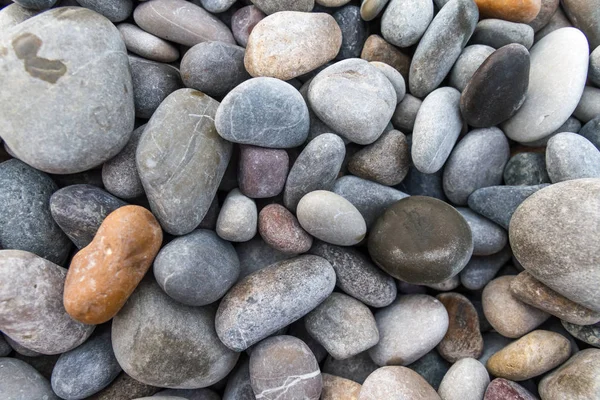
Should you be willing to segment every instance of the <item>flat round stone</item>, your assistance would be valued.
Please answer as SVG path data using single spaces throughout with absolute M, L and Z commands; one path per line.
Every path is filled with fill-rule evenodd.
M 396 398 L 400 399 L 423 400 L 440 400 L 440 398 L 434 389 L 419 375 L 415 372 L 405 367 L 393 366 L 386 366 L 378 369 L 371 374 L 363 384 L 358 400 L 376 400 Z
M 130 23 L 120 23 L 117 27 L 121 35 L 126 46 L 127 50 L 149 60 L 166 63 L 176 61 L 179 57 L 179 50 L 172 44 L 165 40 L 151 34 Z
M 432 20 L 434 15 L 433 0 L 420 0 L 416 1 L 406 0 L 391 0 L 381 19 L 381 31 L 384 38 L 390 43 L 399 47 L 408 47 L 417 43 L 426 30 Z
M 553 136 L 548 142 L 546 150 L 546 164 L 549 177 L 553 183 L 583 178 L 600 178 L 600 152 L 591 142 L 581 135 L 569 132 L 564 132 Z
M 306 253 L 311 247 L 314 239 L 302 228 L 294 215 L 284 207 L 278 204 L 269 204 L 260 211 L 258 218 L 258 230 L 261 236 L 269 245 L 282 252 L 294 254 Z

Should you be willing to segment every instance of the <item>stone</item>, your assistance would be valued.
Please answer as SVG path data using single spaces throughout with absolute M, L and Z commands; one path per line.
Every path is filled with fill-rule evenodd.
M 458 207 L 456 208 L 466 221 L 471 229 L 473 240 L 473 255 L 478 256 L 486 256 L 495 254 L 499 252 L 505 247 L 508 242 L 508 236 L 506 231 L 496 224 L 486 218 L 481 216 L 467 208 Z
M 596 148 L 600 150 L 600 115 L 593 119 L 584 125 L 578 132 L 582 136 L 589 140 Z
M 560 367 L 551 373 L 546 375 L 539 383 L 539 390 L 541 397 L 545 400 L 557 400 L 563 398 L 567 398 L 577 400 L 591 399 L 600 395 L 600 385 L 597 378 L 600 371 L 600 349 L 585 349 L 576 354 Z
M 385 63 L 391 66 L 400 72 L 405 80 L 408 80 L 411 58 L 402 52 L 397 48 L 383 39 L 380 35 L 372 34 L 367 39 L 364 44 L 360 57 L 361 58 L 370 62 L 377 61 Z M 366 0 L 361 8 L 361 16 L 362 14 L 362 9 L 369 3 L 373 1 L 377 2 L 381 2 L 382 0 Z M 387 0 L 384 0 L 383 3 L 387 3 Z
M 55 395 L 49 382 L 37 371 L 31 366 L 25 362 L 14 358 L 0 357 L 0 388 L 2 388 L 2 394 L 5 399 L 10 400 L 27 400 L 32 399 L 59 400 L 59 397 Z
M 534 32 L 537 32 L 547 25 L 554 14 L 559 7 L 560 3 L 560 0 L 541 0 L 541 8 L 539 12 L 535 18 L 527 24 L 533 28 Z
M 483 400 L 503 400 L 507 399 L 522 400 L 538 400 L 535 396 L 522 386 L 515 382 L 501 378 L 496 378 L 489 384 L 485 392 L 485 396 Z
M 95 326 L 83 324 L 72 319 L 63 306 L 63 289 L 67 270 L 32 253 L 19 250 L 0 250 L 0 298 L 12 300 L 0 302 L 0 330 L 20 345 L 40 353 L 50 355 L 64 353 L 82 344 L 92 333 Z
M 433 18 L 434 14 L 433 1 L 429 0 L 407 1 L 409 0 L 391 0 L 381 19 L 381 31 L 384 38 L 390 43 L 399 47 L 408 47 L 416 44 L 423 35 Z
M 249 368 L 249 359 L 240 357 L 238 364 L 228 377 L 222 400 L 256 400 L 250 381 Z
M 360 13 L 362 19 L 366 21 L 370 21 L 376 18 L 386 6 L 389 0 L 365 0 L 361 2 Z
M 411 63 L 409 78 L 409 86 L 411 94 L 420 98 L 426 97 L 438 87 L 447 75 L 465 47 L 476 26 L 479 16 L 477 6 L 473 0 L 451 0 L 444 6 L 429 25 L 418 45 Z
M 487 370 L 480 362 L 472 358 L 464 358 L 454 363 L 442 380 L 438 392 L 442 400 L 482 399 L 489 384 L 490 380 Z
M 432 92 L 426 97 L 418 111 L 414 124 L 413 131 L 411 151 L 412 160 L 416 169 L 423 173 L 432 174 L 440 170 L 449 156 L 463 128 L 463 124 L 460 109 L 460 94 L 456 89 L 449 87 L 443 87 Z
M 437 351 L 433 349 L 422 357 L 408 366 L 411 369 L 416 372 L 421 376 L 437 391 L 443 378 L 451 366 L 445 359 L 441 357 Z
M 370 64 L 374 66 L 380 70 L 388 79 L 394 88 L 396 93 L 397 103 L 402 101 L 406 94 L 406 85 L 404 79 L 400 73 L 395 69 L 389 65 L 385 63 L 378 61 L 371 61 Z M 388 131 L 386 126 L 386 132 Z
M 564 327 L 571 335 L 580 340 L 586 343 L 595 347 L 600 347 L 600 323 L 596 323 L 589 325 L 584 326 L 567 322 L 563 320 L 561 322 Z
M 461 272 L 460 275 L 461 282 L 464 287 L 471 290 L 479 290 L 484 288 L 487 283 L 493 279 L 504 265 L 511 259 L 512 254 L 509 245 L 497 253 L 487 256 L 473 256 Z
M 130 139 L 124 148 L 114 157 L 103 164 L 102 169 L 102 182 L 106 190 L 113 195 L 126 200 L 136 198 L 142 196 L 144 192 L 143 186 L 137 170 L 135 156 L 138 145 L 146 126 L 145 124 L 136 129 L 132 134 Z
M 16 3 L 11 3 L 0 10 L 0 28 L 4 32 L 11 28 L 28 19 L 40 13 L 40 11 L 24 7 Z
M 534 0 L 516 1 L 514 0 L 499 2 L 492 0 L 475 0 L 481 14 L 482 18 L 496 18 L 509 21 L 527 23 L 533 20 L 539 12 L 541 8 L 541 0 Z
M 158 398 L 163 398 L 170 400 L 176 399 L 189 400 L 221 400 L 220 396 L 212 390 L 208 389 L 165 389 L 167 390 L 162 390 L 151 397 L 147 398 L 149 400 L 155 400 Z
M 495 52 L 495 48 L 482 44 L 476 44 L 465 47 L 451 70 L 449 76 L 449 85 L 455 88 L 462 92 L 466 87 L 473 75 L 488 57 Z
M 563 28 L 549 34 L 533 46 L 530 53 L 530 61 L 529 84 L 526 96 L 526 100 L 516 114 L 502 124 L 502 129 L 510 139 L 520 142 L 530 142 L 544 137 L 550 134 L 564 123 L 576 108 L 584 89 L 587 73 L 589 52 L 585 37 L 579 30 L 572 28 Z
M 421 196 L 412 196 L 401 200 L 392 205 L 381 215 L 371 231 L 368 243 L 369 252 L 375 263 L 395 278 L 414 284 L 433 284 L 442 282 L 458 274 L 470 259 L 473 249 L 472 233 L 467 222 L 453 207 L 437 199 Z
M 13 350 L 13 349 L 6 339 L 11 340 L 10 338 L 3 336 L 5 335 L 0 335 L 0 357 L 5 357 L 9 355 Z
M 122 23 L 117 25 L 119 31 L 126 46 L 127 50 L 149 60 L 166 63 L 175 61 L 179 59 L 179 50 L 174 45 L 167 41 L 151 34 L 130 23 Z
M 346 59 L 326 68 L 317 75 L 311 82 L 308 94 L 310 106 L 320 120 L 352 142 L 364 145 L 372 143 L 381 135 L 392 117 L 397 103 L 396 93 L 392 84 L 380 70 L 362 59 Z
M 55 4 L 57 0 L 17 0 L 15 3 L 25 8 L 27 8 L 37 10 L 43 10 L 47 9 L 51 7 Z
M 300 146 L 307 139 L 309 128 L 309 118 L 307 105 L 299 92 L 292 85 L 273 78 L 261 77 L 245 81 L 227 94 L 219 106 L 215 118 L 216 129 L 221 137 L 231 142 L 271 148 L 288 148 Z M 276 103 L 277 107 L 273 108 Z
M 53 391 L 63 399 L 83 399 L 96 393 L 108 386 L 120 373 L 121 369 L 115 357 L 112 349 L 110 331 L 106 330 L 94 336 L 80 346 L 61 355 L 53 369 L 51 381 Z
M 227 196 L 220 211 L 216 227 L 216 232 L 222 239 L 234 242 L 243 242 L 251 239 L 257 234 L 258 212 L 254 200 L 244 195 L 237 189 L 233 189 Z
M 600 45 L 600 27 L 597 25 L 600 17 L 600 12 L 595 5 L 594 2 L 588 2 L 584 0 L 566 0 L 561 2 L 564 10 L 574 26 L 582 31 L 587 38 L 591 49 L 594 49 Z
M 121 373 L 107 388 L 96 394 L 91 396 L 87 400 L 128 400 L 142 396 L 150 396 L 158 391 L 160 389 L 150 385 L 147 385 L 132 378 L 125 373 Z
M 518 338 L 533 330 L 538 326 L 548 319 L 550 315 L 543 311 L 522 302 L 512 295 L 510 285 L 516 276 L 503 276 L 493 280 L 486 285 L 482 294 L 482 300 L 484 312 L 487 319 L 496 331 L 502 335 L 509 338 Z
M 322 373 L 323 385 L 321 395 L 321 400 L 336 400 L 340 399 L 351 400 L 357 400 L 361 389 L 361 385 L 348 379 L 343 378 L 328 374 Z
M 503 175 L 505 184 L 510 186 L 521 185 L 537 185 L 551 182 L 546 168 L 545 155 L 541 153 L 531 152 L 525 152 L 523 153 L 518 153 L 511 157 L 505 167 Z
M 491 54 L 481 65 L 473 75 L 462 93 L 460 105 L 462 114 L 469 125 L 476 127 L 488 127 L 499 124 L 515 115 L 526 100 L 529 80 L 530 60 L 529 53 L 526 48 L 519 44 L 508 44 Z
M 551 185 L 523 203 L 512 218 L 509 237 L 515 256 L 520 263 L 532 276 L 563 296 L 593 311 L 600 312 L 600 296 L 594 283 L 600 273 L 595 260 L 598 256 L 594 240 L 598 218 L 595 196 L 600 188 L 600 179 L 580 179 Z
M 427 295 L 416 294 L 402 296 L 389 306 L 376 312 L 375 317 L 379 331 L 380 340 L 374 347 L 369 350 L 369 354 L 375 363 L 381 366 L 390 365 L 408 365 L 419 359 L 438 345 L 446 334 L 449 325 L 448 314 L 444 306 L 439 300 Z
M 253 0 L 252 3 L 261 10 L 268 15 L 273 14 L 279 12 L 301 12 L 308 13 L 313 9 L 315 1 L 311 0 L 294 1 L 290 0 L 277 1 L 273 0 Z
M 566 27 L 573 27 L 563 10 L 562 7 L 558 7 L 546 25 L 538 31 L 536 31 L 534 38 L 534 43 L 538 42 L 544 37 L 556 30 Z
M 528 271 L 523 271 L 511 282 L 510 289 L 513 295 L 521 301 L 555 316 L 568 323 L 582 325 L 591 325 L 600 322 L 600 313 L 588 309 L 570 300 L 551 289 L 536 279 Z
M 81 6 L 92 10 L 106 17 L 112 22 L 120 22 L 130 17 L 132 13 L 134 4 L 133 0 L 112 0 L 108 1 L 104 0 L 76 0 Z
M 479 321 L 476 309 L 470 301 L 464 296 L 458 293 L 442 293 L 435 297 L 444 305 L 448 314 L 449 323 L 447 332 L 441 342 L 437 345 L 437 349 L 441 356 L 450 362 L 454 363 L 461 359 L 467 358 L 476 359 L 480 357 L 483 351 L 484 343 L 479 328 Z
M 195 3 L 201 6 L 209 12 L 214 14 L 227 12 L 230 8 L 235 2 L 234 0 L 196 0 Z
M 445 201 L 447 200 L 443 188 L 443 184 L 442 180 L 443 176 L 443 171 L 442 169 L 432 174 L 423 173 L 421 172 L 413 166 L 411 166 L 407 175 L 401 184 L 396 186 L 399 189 L 404 191 L 410 195 L 416 195 L 432 197 Z
M 226 348 L 219 340 L 214 329 L 214 310 L 204 307 L 190 307 L 177 302 L 164 293 L 156 283 L 149 279 L 142 282 L 126 304 L 112 321 L 112 340 L 115 356 L 124 371 L 138 381 L 159 387 L 189 389 L 206 387 L 215 383 L 224 378 L 234 367 L 240 355 Z
M 157 0 L 150 2 L 145 2 L 136 6 L 133 16 L 136 24 L 145 31 L 163 39 L 191 47 L 199 43 L 207 41 L 218 41 L 232 44 L 236 44 L 232 34 L 226 25 L 217 18 L 194 3 L 183 0 Z
M 371 374 L 363 384 L 359 395 L 358 400 L 378 400 L 385 399 L 412 400 L 441 400 L 436 392 L 420 375 L 408 368 L 396 366 L 387 366 L 378 369 Z
M 232 145 L 217 134 L 214 119 L 219 103 L 200 92 L 190 89 L 180 89 L 169 95 L 155 112 L 147 125 L 136 152 L 136 165 L 151 207 L 164 230 L 171 234 L 182 235 L 193 231 L 206 215 L 231 156 Z M 143 3 L 139 8 L 152 3 Z
M 417 114 L 423 101 L 407 93 L 404 97 L 401 102 L 398 103 L 392 117 L 392 123 L 395 128 L 405 132 L 412 132 Z
M 335 273 L 329 262 L 319 256 L 303 255 L 284 261 L 280 261 L 260 270 L 238 282 L 222 299 L 217 312 L 215 323 L 217 333 L 221 341 L 228 347 L 237 351 L 242 351 L 305 315 L 327 298 L 333 290 L 335 283 Z
M 223 97 L 237 86 L 246 80 L 251 79 L 244 66 L 244 48 L 229 43 L 217 42 L 202 42 L 194 46 L 186 52 L 181 61 L 180 67 L 182 79 L 186 87 L 192 88 L 200 91 L 212 97 Z
M 7 49 L 0 66 L 5 72 L 6 85 L 0 96 L 0 101 L 5 105 L 0 112 L 0 123 L 5 127 L 2 138 L 17 158 L 42 171 L 62 174 L 79 172 L 98 166 L 118 153 L 128 140 L 134 125 L 133 91 L 125 47 L 117 30 L 107 19 L 92 11 L 82 8 L 60 8 L 43 13 L 20 24 L 4 34 L 0 46 Z M 32 104 L 36 105 L 36 118 L 30 118 L 28 114 Z M 80 90 L 79 82 L 85 82 L 85 90 Z M 43 46 L 42 54 L 47 58 L 38 57 L 38 53 Z M 83 35 L 78 33 L 83 28 L 89 34 Z
M 570 357 L 570 342 L 563 336 L 553 332 L 541 330 L 535 330 L 512 343 L 490 357 L 487 363 L 487 367 L 491 374 L 497 377 L 503 378 L 515 381 L 521 381 L 529 379 L 542 374 L 560 365 Z
M 438 291 L 445 292 L 454 290 L 460 286 L 460 279 L 458 275 L 456 275 L 444 281 L 438 283 L 432 284 L 427 284 L 426 286 L 433 289 Z
M 311 336 L 306 328 L 305 323 L 306 318 L 305 317 L 296 321 L 285 328 L 283 328 L 287 330 L 286 334 L 297 338 L 301 340 L 310 348 L 316 359 L 318 363 L 322 363 L 328 355 L 329 355 L 327 351 L 316 339 Z
M 49 199 L 50 210 L 53 218 L 60 227 L 77 247 L 78 249 L 82 249 L 91 243 L 102 223 L 108 215 L 117 209 L 128 204 L 97 187 L 85 184 L 71 185 L 58 190 Z
M 32 359 L 44 356 L 43 354 L 29 349 L 21 345 L 3 333 L 3 337 L 6 342 L 11 348 L 9 354 L 13 349 L 15 352 L 15 357 L 17 354 Z
M 298 254 L 305 253 L 311 248 L 313 241 L 312 237 L 302 228 L 294 215 L 284 207 L 278 204 L 270 204 L 261 210 L 258 217 L 258 230 L 261 236 L 268 244 L 276 249 L 285 253 Z
M 258 235 L 249 241 L 240 243 L 234 243 L 240 263 L 240 273 L 238 281 L 244 278 L 252 273 L 264 268 L 279 261 L 282 261 L 294 257 L 294 254 L 287 254 L 275 249 L 269 245 Z
M 34 253 L 55 263 L 62 264 L 68 256 L 71 246 L 69 239 L 53 219 L 49 202 L 52 195 L 58 188 L 49 176 L 16 159 L 11 159 L 0 163 L 0 248 L 22 250 Z
M 375 346 L 379 340 L 379 334 L 375 319 L 368 307 L 357 300 L 347 295 L 339 293 L 332 293 L 328 298 L 305 317 L 305 325 L 308 333 L 322 345 L 333 358 L 344 359 L 354 356 Z
M 55 181 L 60 188 L 65 187 L 70 185 L 81 184 L 88 184 L 99 187 L 99 188 L 103 188 L 101 173 L 101 169 L 99 168 L 94 169 L 78 173 L 70 174 L 50 174 L 51 178 Z
M 510 150 L 508 140 L 502 131 L 494 126 L 490 128 L 476 129 L 469 132 L 454 148 L 444 166 L 443 179 L 443 186 L 446 196 L 452 203 L 463 206 L 467 205 L 469 196 L 478 189 L 485 187 L 501 185 L 504 168 L 510 156 Z M 469 91 L 468 85 L 464 93 Z
M 575 117 L 577 117 L 584 124 L 595 118 L 596 116 L 600 115 L 600 89 L 592 86 L 585 86 L 582 96 L 574 112 Z
M 266 15 L 257 7 L 253 5 L 249 5 L 239 9 L 232 15 L 231 22 L 231 29 L 235 39 L 239 45 L 245 48 L 247 45 L 250 34 L 253 29 Z
M 257 399 L 275 400 L 273 399 L 287 400 L 300 399 L 319 400 L 322 389 L 322 378 L 319 366 L 314 356 L 306 344 L 297 338 L 283 335 L 266 339 L 256 346 L 251 355 L 249 369 L 251 385 Z
M 358 355 L 342 360 L 337 360 L 328 355 L 322 369 L 323 373 L 334 375 L 343 378 L 362 384 L 369 375 L 379 367 L 371 360 L 368 352 L 363 352 Z
M 478 360 L 484 365 L 485 365 L 490 357 L 514 341 L 509 339 L 494 331 L 490 331 L 492 332 L 487 332 L 482 335 L 484 339 L 484 351 L 482 355 Z
M 346 152 L 345 146 L 342 139 L 337 135 L 330 133 L 326 133 L 316 137 L 316 138 L 309 142 L 299 155 L 291 168 L 286 180 L 283 196 L 283 200 L 284 204 L 290 211 L 295 212 L 300 201 L 307 193 L 317 190 L 330 190 L 339 174 Z
M 339 26 L 342 34 L 342 40 L 339 53 L 337 54 L 336 59 L 341 60 L 349 58 L 359 58 L 364 44 L 367 37 L 367 28 L 365 22 L 361 19 L 359 7 L 352 5 L 347 5 L 334 12 L 332 15 Z M 344 2 L 348 0 L 340 0 Z
M 534 41 L 534 31 L 532 27 L 524 23 L 517 23 L 508 21 L 501 19 L 484 19 L 478 23 L 470 40 L 471 43 L 485 45 L 498 49 L 509 44 L 519 44 L 523 46 L 527 49 L 530 49 Z
M 600 85 L 600 51 L 597 46 L 590 55 L 590 62 L 588 74 L 589 74 L 589 78 L 595 85 Z
M 381 135 L 379 139 L 372 144 L 365 147 L 353 155 L 349 161 L 348 168 L 351 173 L 359 177 L 385 185 L 391 186 L 400 183 L 405 177 L 408 172 L 410 161 L 410 154 L 408 144 L 406 137 L 402 132 L 396 130 L 392 130 Z
M 282 192 L 288 175 L 289 167 L 289 157 L 286 151 L 282 149 L 273 149 L 247 145 L 241 145 L 237 179 L 239 184 L 240 191 L 245 195 L 251 198 L 267 198 L 276 196 Z

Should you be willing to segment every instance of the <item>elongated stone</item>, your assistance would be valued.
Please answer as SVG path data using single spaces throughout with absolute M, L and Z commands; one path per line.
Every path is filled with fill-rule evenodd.
M 600 373 L 600 349 L 586 349 L 577 353 L 559 368 L 544 377 L 539 384 L 539 390 L 541 397 L 545 400 L 556 400 L 567 398 L 577 400 L 591 399 L 600 395 L 600 383 L 597 378 Z
M 427 0 L 409 1 L 405 0 L 392 0 L 382 16 L 381 23 L 381 29 L 383 37 L 389 42 L 399 47 L 408 47 L 417 43 L 429 25 L 433 17 L 433 0 Z
M 512 22 L 501 19 L 484 19 L 478 23 L 470 40 L 472 43 L 490 46 L 497 49 L 510 44 L 520 44 L 528 50 L 533 45 L 534 39 L 534 31 L 532 27 L 526 24 Z
M 176 61 L 179 57 L 179 50 L 172 44 L 165 40 L 151 34 L 141 29 L 135 25 L 127 23 L 122 23 L 117 26 L 126 46 L 129 51 L 147 59 L 160 62 L 171 62 Z
M 485 256 L 495 254 L 501 251 L 506 245 L 508 241 L 508 236 L 506 231 L 496 224 L 472 211 L 467 208 L 458 207 L 457 209 L 466 220 L 472 232 L 474 246 L 473 255 L 478 256 Z
M 444 306 L 448 314 L 449 324 L 448 329 L 443 339 L 437 346 L 439 353 L 448 361 L 453 363 L 464 358 L 472 358 L 476 359 L 480 357 L 483 351 L 484 342 L 479 329 L 479 320 L 475 308 L 467 298 L 457 293 L 442 293 L 436 297 Z
M 314 239 L 301 227 L 296 217 L 284 207 L 278 204 L 270 204 L 261 210 L 259 216 L 258 225 L 259 233 L 268 244 L 280 251 L 293 254 L 299 254 L 307 252 L 311 247 Z
M 539 12 L 541 7 L 541 0 L 530 0 L 518 1 L 512 0 L 499 2 L 492 0 L 476 0 L 476 3 L 481 13 L 483 18 L 496 18 L 503 19 L 508 21 L 521 22 L 525 23 L 529 22 L 535 18 Z

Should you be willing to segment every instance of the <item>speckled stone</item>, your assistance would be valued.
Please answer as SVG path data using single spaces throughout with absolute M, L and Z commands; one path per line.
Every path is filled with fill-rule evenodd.
M 472 358 L 463 358 L 452 365 L 452 366 L 444 377 L 439 387 L 438 392 L 442 400 L 454 400 L 475 399 L 482 400 L 490 380 L 487 370 L 480 362 Z
M 586 343 L 595 347 L 600 347 L 600 323 L 596 323 L 591 325 L 587 325 L 583 326 L 570 323 L 563 320 L 564 321 L 560 321 L 567 331 L 576 338 Z
M 87 400 L 131 400 L 132 398 L 136 398 L 140 396 L 149 396 L 157 392 L 160 389 L 153 386 L 145 384 L 134 379 L 125 373 L 121 373 L 107 388 L 96 394 L 91 396 Z
M 411 60 L 409 56 L 403 53 L 397 48 L 386 41 L 380 35 L 373 34 L 368 37 L 364 44 L 360 57 L 365 60 L 370 61 L 379 61 L 388 64 L 400 72 L 406 81 L 408 79 Z M 364 6 L 373 0 L 363 2 L 361 9 L 361 14 Z M 381 2 L 381 0 L 374 0 L 375 1 Z M 385 0 L 384 5 L 388 2 Z
M 462 285 L 471 290 L 479 290 L 484 288 L 487 283 L 493 279 L 501 268 L 510 260 L 512 254 L 508 246 L 499 252 L 488 256 L 473 256 L 461 272 L 460 275 Z
M 551 373 L 547 375 L 540 381 L 539 390 L 541 397 L 545 400 L 557 400 L 567 398 L 574 400 L 582 400 L 596 398 L 600 395 L 600 382 L 597 380 L 600 373 L 600 349 L 587 349 L 579 352 L 572 357 L 563 365 Z
M 561 3 L 568 17 L 573 23 L 573 25 L 582 31 L 587 38 L 591 49 L 594 49 L 600 45 L 600 27 L 598 23 L 600 16 L 600 12 L 593 2 L 591 3 L 584 0 L 566 0 Z
M 467 208 L 458 207 L 457 209 L 465 219 L 471 229 L 474 244 L 473 255 L 478 256 L 483 256 L 495 254 L 502 250 L 506 245 L 508 241 L 508 236 L 506 231 L 496 224 L 486 218 L 481 216 Z
M 548 142 L 546 150 L 546 162 L 549 178 L 554 183 L 583 178 L 600 178 L 600 151 L 588 140 L 584 137 L 578 134 L 566 132 L 553 136 Z
M 58 396 L 56 396 L 47 380 L 31 366 L 23 361 L 12 358 L 1 357 L 0 360 L 0 387 L 2 390 L 2 396 L 8 400 L 28 400 L 32 399 L 55 400 L 59 400 Z
M 476 359 L 480 357 L 483 351 L 484 343 L 479 328 L 479 321 L 477 312 L 471 302 L 464 296 L 458 293 L 442 293 L 436 297 L 444 306 L 448 314 L 449 323 L 447 332 L 441 342 L 437 345 L 437 349 L 441 356 L 452 363 L 464 358 L 472 358 Z
M 92 10 L 104 16 L 114 23 L 122 21 L 130 17 L 132 13 L 134 5 L 133 0 L 76 0 L 81 6 Z
M 465 88 L 473 75 L 481 65 L 495 50 L 493 47 L 480 44 L 476 44 L 465 47 L 450 72 L 449 79 L 449 84 L 462 92 Z
M 240 46 L 245 47 L 247 46 L 249 36 L 254 27 L 266 16 L 259 8 L 253 5 L 248 5 L 237 10 L 231 17 L 231 28 L 235 39 Z
M 519 153 L 510 158 L 504 169 L 503 177 L 506 185 L 537 185 L 545 183 L 550 183 L 550 179 L 546 168 L 545 155 L 541 153 L 531 152 L 526 152 L 522 153 Z
M 349 58 L 359 58 L 367 36 L 367 28 L 365 22 L 361 19 L 360 12 L 360 8 L 354 5 L 346 5 L 333 13 L 332 15 L 339 26 L 342 33 L 342 40 L 340 50 L 335 58 L 341 60 Z M 347 0 L 343 0 L 341 1 L 348 2 Z
M 336 360 L 329 355 L 323 365 L 323 372 L 340 377 L 362 384 L 369 375 L 379 367 L 371 360 L 371 359 L 367 351 L 343 360 Z
M 32 9 L 26 8 L 18 4 L 12 2 L 0 10 L 0 29 L 4 32 L 22 22 L 38 14 L 41 11 Z
M 534 31 L 532 27 L 524 23 L 517 23 L 508 21 L 501 19 L 484 19 L 478 23 L 470 40 L 470 43 L 486 45 L 498 49 L 509 44 L 520 44 L 528 49 L 533 45 L 534 39 Z
M 395 366 L 386 366 L 378 369 L 371 374 L 363 384 L 358 400 L 379 400 L 383 399 L 414 400 L 441 400 L 436 392 L 420 375 L 408 368 Z
M 133 84 L 134 98 L 136 117 L 146 119 L 150 118 L 155 111 L 168 95 L 177 90 L 183 87 L 180 75 L 178 70 L 170 65 L 156 62 L 133 56 L 129 56 Z
M 487 387 L 483 400 L 504 400 L 508 399 L 513 400 L 538 400 L 535 396 L 522 386 L 515 382 L 501 378 L 495 378 Z
M 7 335 L 3 334 L 4 339 L 11 348 L 11 352 L 13 350 L 16 352 L 15 356 L 19 355 L 30 358 L 29 360 L 43 357 L 43 354 L 33 350 L 27 348 L 18 343 Z
M 351 380 L 324 373 L 322 375 L 323 383 L 323 387 L 321 395 L 321 400 L 336 400 L 340 399 L 351 400 L 357 400 L 361 389 L 361 385 Z
M 151 34 L 130 23 L 123 23 L 116 25 L 119 31 L 127 48 L 129 51 L 147 59 L 159 62 L 171 62 L 176 61 L 179 57 L 179 50 L 172 44 L 165 40 Z
M 144 194 L 143 186 L 137 170 L 135 158 L 136 150 L 146 125 L 144 124 L 136 129 L 132 134 L 130 139 L 124 148 L 114 157 L 103 164 L 102 169 L 102 182 L 106 190 L 113 195 L 123 199 L 133 199 Z
M 420 0 L 416 1 L 404 0 L 391 0 L 381 19 L 381 31 L 384 38 L 390 43 L 399 47 L 408 47 L 417 43 L 426 30 L 434 16 L 433 0 Z
M 289 157 L 286 151 L 282 149 L 272 149 L 246 145 L 240 145 L 240 157 L 238 163 L 238 180 L 240 191 L 245 195 L 252 198 L 266 198 L 275 196 L 281 193 L 285 184 L 289 169 Z
M 285 253 L 298 254 L 307 252 L 311 248 L 313 241 L 312 237 L 302 228 L 294 215 L 284 207 L 278 204 L 270 204 L 262 209 L 259 214 L 258 221 L 258 230 L 261 236 L 268 244 L 276 249 Z
M 250 381 L 249 368 L 249 359 L 241 356 L 237 366 L 231 373 L 227 379 L 227 383 L 223 395 L 222 400 L 256 400 Z
M 249 241 L 240 243 L 235 243 L 236 252 L 240 261 L 240 275 L 238 280 L 242 279 L 254 272 L 264 268 L 279 261 L 282 261 L 293 257 L 295 255 L 280 252 L 269 245 L 258 235 Z
M 417 114 L 422 102 L 421 100 L 407 93 L 404 97 L 401 102 L 397 105 L 391 120 L 394 127 L 404 132 L 412 132 Z
M 600 51 L 597 46 L 590 55 L 590 63 L 588 72 L 590 80 L 596 85 L 600 85 Z

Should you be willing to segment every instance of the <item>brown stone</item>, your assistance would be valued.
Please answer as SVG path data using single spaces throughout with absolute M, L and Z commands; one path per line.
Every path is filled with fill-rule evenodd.
M 266 243 L 276 249 L 285 253 L 294 254 L 299 254 L 307 252 L 312 247 L 313 238 L 300 225 L 296 217 L 282 205 L 276 204 L 270 204 L 262 209 L 259 214 L 258 227 L 259 233 Z
M 496 378 L 488 386 L 483 400 L 537 400 L 537 398 L 522 386 L 512 381 L 501 378 Z
M 289 170 L 289 157 L 285 149 L 266 148 L 248 145 L 240 145 L 240 156 L 238 166 L 238 180 L 240 191 L 245 195 L 252 198 L 263 198 L 274 197 L 281 193 L 284 187 Z
M 535 19 L 541 8 L 541 0 L 475 0 L 476 3 L 479 9 L 481 18 L 496 18 L 514 22 L 528 23 Z
M 470 301 L 463 295 L 456 293 L 442 293 L 436 297 L 445 307 L 449 317 L 449 325 L 448 330 L 442 341 L 438 344 L 437 349 L 441 356 L 453 364 L 460 359 L 469 357 L 476 359 L 480 357 L 483 351 L 483 339 L 479 327 L 479 320 L 476 309 Z
M 358 400 L 358 396 L 360 392 L 361 388 L 360 384 L 350 380 L 332 375 L 323 373 L 322 376 L 323 382 L 323 386 L 321 394 L 321 400 Z
M 600 349 L 586 349 L 577 353 L 559 368 L 547 375 L 540 381 L 538 389 L 543 400 L 591 400 L 600 398 L 600 363 Z
M 76 254 L 71 263 L 66 278 L 64 293 L 64 307 L 71 317 L 86 324 L 99 324 L 110 320 L 121 308 L 147 272 L 160 248 L 162 241 L 162 231 L 160 225 L 150 211 L 140 206 L 124 206 L 110 213 L 103 222 L 91 243 Z
M 381 36 L 373 34 L 368 37 L 363 47 L 361 58 L 370 61 L 377 61 L 385 63 L 391 66 L 400 72 L 407 83 L 411 60 L 412 59 L 397 48 L 383 39 Z
M 160 388 L 144 384 L 144 383 L 137 381 L 125 373 L 123 372 L 106 388 L 90 397 L 86 398 L 86 400 L 128 400 L 146 396 L 150 396 L 159 391 Z

